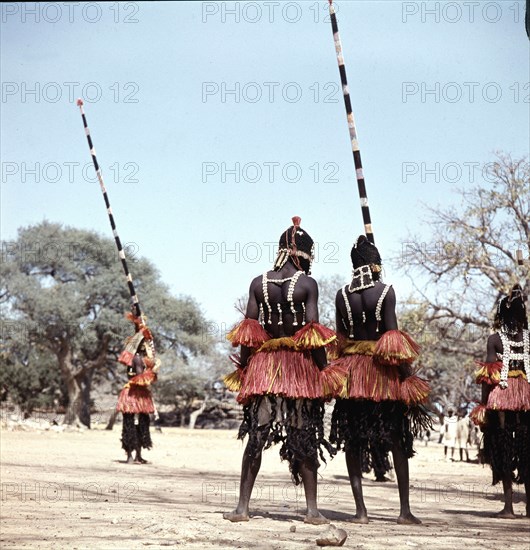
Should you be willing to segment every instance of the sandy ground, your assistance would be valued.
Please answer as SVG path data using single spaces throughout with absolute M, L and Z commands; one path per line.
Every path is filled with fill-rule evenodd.
M 287 465 L 281 463 L 276 449 L 266 451 L 252 502 L 250 523 L 233 524 L 222 519 L 222 512 L 233 509 L 236 502 L 242 446 L 233 431 L 213 431 L 174 429 L 153 432 L 154 448 L 145 453 L 148 465 L 126 465 L 120 446 L 120 425 L 111 432 L 97 429 L 83 432 L 23 431 L 1 431 L 1 548 L 135 549 L 178 547 L 189 549 L 230 548 L 282 549 L 291 550 L 317 548 L 315 541 L 324 528 L 303 524 L 304 502 L 303 493 L 291 484 Z M 394 522 L 399 511 L 396 482 L 375 483 L 371 474 L 365 480 L 365 498 L 370 518 L 368 526 L 349 523 L 354 508 L 343 456 L 339 455 L 320 470 L 319 499 L 321 509 L 337 527 L 345 529 L 349 535 L 343 548 L 394 549 L 428 548 L 433 549 L 530 549 L 530 523 L 529 519 L 506 520 L 492 519 L 488 515 L 501 509 L 500 489 L 491 487 L 489 470 L 477 464 L 444 462 L 442 446 L 417 442 L 417 456 L 411 461 L 412 511 L 424 521 L 420 526 L 399 526 Z M 524 511 L 523 494 L 518 490 L 515 501 L 515 512 L 522 515 Z

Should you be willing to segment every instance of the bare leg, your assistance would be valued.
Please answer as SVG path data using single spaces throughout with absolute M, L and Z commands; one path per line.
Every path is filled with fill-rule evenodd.
M 408 459 L 402 449 L 398 442 L 394 442 L 392 452 L 394 461 L 394 465 L 398 484 L 400 503 L 400 514 L 397 520 L 397 524 L 420 524 L 421 521 L 411 514 L 409 500 L 409 474 Z
M 504 498 L 504 507 L 499 513 L 495 514 L 495 517 L 503 519 L 515 519 L 516 517 L 513 510 L 513 497 L 512 482 L 511 477 L 507 476 L 502 479 Z
M 249 503 L 253 487 L 261 465 L 262 455 L 261 450 L 256 456 L 251 456 L 247 453 L 249 444 L 248 443 L 243 455 L 240 483 L 240 492 L 238 505 L 234 511 L 224 513 L 223 518 L 233 522 L 249 521 Z
M 362 487 L 362 478 L 361 463 L 359 454 L 348 450 L 345 451 L 347 468 L 349 474 L 350 482 L 356 506 L 356 512 L 353 521 L 357 523 L 368 523 L 367 511 L 364 503 Z
M 307 514 L 303 522 L 318 525 L 328 523 L 330 521 L 320 513 L 317 506 L 317 465 L 315 460 L 307 460 L 300 463 L 300 473 L 304 489 L 307 507 Z

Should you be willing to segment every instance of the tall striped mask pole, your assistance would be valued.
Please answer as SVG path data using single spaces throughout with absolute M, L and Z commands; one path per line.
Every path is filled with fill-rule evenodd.
M 329 0 L 329 10 L 335 47 L 337 58 L 347 117 L 350 138 L 356 174 L 359 195 L 365 232 L 367 239 L 373 244 L 375 244 L 371 221 L 361 158 L 354 118 L 352 111 L 351 103 L 346 73 L 342 51 L 342 47 L 338 28 L 336 16 L 332 0 Z
M 116 227 L 113 214 L 99 165 L 96 156 L 96 152 L 91 137 L 83 107 L 84 104 L 82 99 L 77 99 L 77 105 L 79 106 L 88 143 L 93 163 L 103 196 L 118 252 L 126 278 L 128 287 L 130 292 L 132 307 L 134 311 L 134 315 L 141 320 L 141 311 L 138 298 L 134 286 L 128 267 L 125 254 Z

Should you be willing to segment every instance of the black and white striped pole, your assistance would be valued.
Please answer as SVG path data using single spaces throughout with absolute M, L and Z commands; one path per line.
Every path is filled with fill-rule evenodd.
M 346 71 L 342 51 L 342 47 L 337 22 L 336 16 L 332 0 L 328 0 L 330 17 L 337 58 L 347 117 L 348 126 L 352 150 L 362 214 L 366 237 L 371 243 L 375 244 L 371 221 L 361 158 L 354 118 L 352 111 L 351 102 L 347 80 Z
M 77 99 L 77 105 L 79 106 L 88 143 L 93 163 L 103 196 L 118 252 L 126 278 L 131 298 L 134 314 L 137 318 L 141 319 L 141 311 L 139 301 L 136 293 L 131 275 L 128 268 L 125 254 L 116 227 L 113 214 L 99 165 L 96 156 L 96 152 L 91 137 L 83 107 L 84 104 L 82 99 Z

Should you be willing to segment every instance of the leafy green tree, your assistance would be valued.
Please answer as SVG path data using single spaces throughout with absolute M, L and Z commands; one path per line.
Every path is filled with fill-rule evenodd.
M 34 365 L 40 361 L 49 361 L 53 357 L 67 395 L 66 423 L 70 424 L 79 421 L 90 426 L 90 394 L 93 383 L 101 376 L 118 378 L 124 369 L 115 362 L 125 340 L 132 332 L 132 325 L 123 318 L 129 308 L 130 298 L 114 243 L 94 232 L 44 222 L 34 226 L 20 228 L 16 241 L 2 242 L 2 261 L 0 265 L 0 305 L 3 321 L 2 356 L 9 355 L 18 368 L 23 369 L 25 362 Z M 196 303 L 190 297 L 174 298 L 161 281 L 156 269 L 147 259 L 130 257 L 129 261 L 143 308 L 149 315 L 148 323 L 154 334 L 158 351 L 172 350 L 184 360 L 202 353 L 209 348 L 208 338 L 203 329 L 206 322 Z M 12 380 L 3 380 L 10 387 Z
M 59 405 L 64 405 L 66 397 L 60 374 L 51 356 L 44 351 L 36 347 L 28 346 L 25 340 L 24 332 L 20 330 L 20 323 L 10 325 L 4 322 L 2 326 L 3 334 L 3 344 L 9 339 L 9 348 L 2 345 L 0 353 L 0 359 L 2 366 L 0 370 L 0 385 L 2 389 L 0 402 L 9 398 L 10 402 L 18 406 L 26 417 L 35 409 L 42 408 L 46 409 Z

